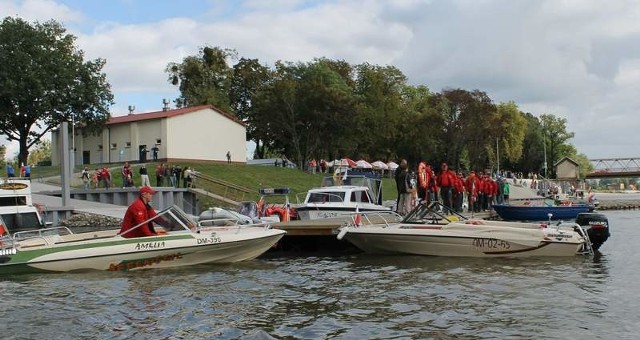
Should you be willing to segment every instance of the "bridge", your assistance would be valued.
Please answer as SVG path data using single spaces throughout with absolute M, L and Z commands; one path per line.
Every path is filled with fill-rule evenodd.
M 640 158 L 610 158 L 608 159 L 593 159 L 589 160 L 595 169 L 592 172 L 586 175 L 586 178 L 609 178 L 632 177 L 640 177 Z

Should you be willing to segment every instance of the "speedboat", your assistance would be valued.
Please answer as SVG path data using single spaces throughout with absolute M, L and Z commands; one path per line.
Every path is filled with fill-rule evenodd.
M 320 219 L 349 217 L 357 211 L 364 212 L 390 212 L 391 208 L 382 205 L 382 180 L 375 174 L 371 173 L 350 171 L 346 168 L 337 168 L 333 176 L 324 177 L 320 187 L 311 189 L 307 192 L 303 202 L 297 204 L 296 209 L 297 218 L 301 220 L 316 220 Z
M 550 203 L 545 201 L 537 203 L 527 202 L 520 204 L 494 204 L 493 207 L 496 212 L 503 220 L 512 221 L 536 221 L 545 220 L 549 218 L 557 220 L 575 219 L 579 213 L 585 213 L 593 210 L 595 206 L 588 204 L 566 202 L 562 204 L 558 205 L 553 202 Z
M 342 185 L 340 186 L 332 186 L 310 189 L 307 193 L 303 203 L 296 207 L 298 219 L 303 220 L 312 220 L 332 218 L 351 215 L 357 211 L 364 212 L 387 212 L 392 210 L 390 208 L 378 204 L 373 201 L 369 188 L 365 186 Z
M 229 263 L 253 259 L 264 253 L 281 239 L 285 231 L 273 229 L 267 224 L 238 225 L 231 221 L 201 221 L 195 222 L 176 205 L 162 211 L 155 217 L 136 226 L 129 231 L 151 222 L 159 225 L 156 229 L 158 235 L 145 237 L 127 238 L 115 230 L 74 233 L 66 227 L 54 227 L 23 231 L 12 233 L 1 220 L 4 227 L 0 229 L 0 274 L 32 272 L 64 272 L 94 270 L 111 271 L 128 271 L 152 268 L 165 268 L 210 263 Z
M 462 215 L 448 210 L 437 201 L 430 204 L 421 204 L 413 210 L 401 221 L 397 223 L 360 224 L 355 222 L 341 228 L 337 238 L 347 240 L 365 252 L 388 254 L 404 254 L 461 257 L 518 257 L 573 256 L 580 254 L 592 254 L 594 250 L 588 232 L 580 225 L 576 223 L 560 222 L 555 224 L 547 223 L 534 223 L 495 221 L 476 219 L 468 219 Z M 596 224 L 586 216 L 585 225 Z M 597 240 L 598 246 L 605 241 Z M 365 213 L 357 219 L 366 218 Z M 603 222 L 596 223 L 601 226 Z

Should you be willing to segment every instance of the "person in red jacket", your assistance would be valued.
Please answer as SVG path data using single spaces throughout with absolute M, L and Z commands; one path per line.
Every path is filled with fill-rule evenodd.
M 479 212 L 479 204 L 478 200 L 479 188 L 479 181 L 476 176 L 475 171 L 471 171 L 469 175 L 465 181 L 465 188 L 468 194 L 468 212 Z
M 463 207 L 464 187 L 464 182 L 462 177 L 462 173 L 458 173 L 455 180 L 454 185 L 454 207 L 456 212 L 460 212 L 461 213 L 463 212 L 462 205 Z
M 140 224 L 149 219 L 157 215 L 157 214 L 150 204 L 156 191 L 147 186 L 142 186 L 139 191 L 139 198 L 134 201 L 128 208 L 124 216 L 119 234 L 126 238 L 153 236 L 157 235 L 151 221 L 141 226 Z M 137 228 L 131 229 L 137 226 Z
M 453 188 L 455 181 L 456 176 L 454 172 L 449 169 L 447 163 L 442 163 L 441 170 L 440 174 L 437 177 L 437 183 L 440 188 L 440 193 L 443 204 L 453 210 L 453 198 L 452 196 L 453 192 Z

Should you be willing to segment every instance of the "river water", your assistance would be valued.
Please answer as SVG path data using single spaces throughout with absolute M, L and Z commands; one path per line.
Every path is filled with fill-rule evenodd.
M 377 256 L 358 254 L 339 257 L 301 256 L 271 257 L 230 265 L 210 265 L 187 268 L 123 273 L 92 273 L 24 275 L 0 278 L 0 331 L 3 338 L 20 339 L 114 338 L 119 339 L 258 339 L 281 338 L 322 339 L 328 338 L 349 339 L 379 338 L 408 339 L 488 338 L 547 339 L 631 339 L 640 337 L 640 258 L 635 252 L 635 241 L 640 239 L 640 211 L 606 211 L 613 235 L 602 248 L 600 256 L 557 259 L 467 259 L 405 256 Z

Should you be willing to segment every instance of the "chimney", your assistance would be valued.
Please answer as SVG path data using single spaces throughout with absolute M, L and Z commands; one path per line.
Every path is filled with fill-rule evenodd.
M 169 100 L 165 98 L 164 100 L 163 98 L 163 111 L 165 111 L 169 110 Z
M 135 111 L 135 106 L 131 105 L 128 106 L 129 114 L 129 115 L 133 115 L 134 109 Z

